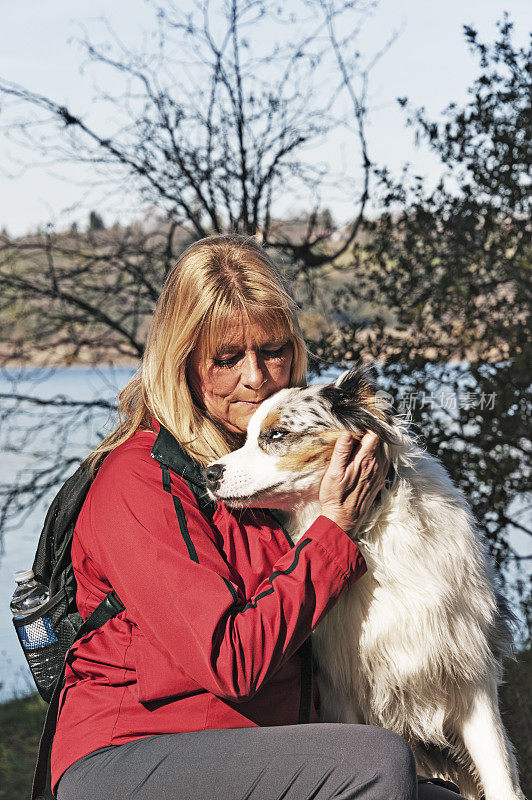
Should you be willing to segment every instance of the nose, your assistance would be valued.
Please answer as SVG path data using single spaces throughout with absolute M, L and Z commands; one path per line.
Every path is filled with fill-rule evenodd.
M 213 464 L 205 469 L 204 473 L 208 489 L 214 492 L 218 487 L 220 483 L 225 467 L 219 464 Z
M 255 352 L 250 352 L 246 354 L 242 370 L 241 380 L 244 385 L 255 390 L 259 389 L 266 381 L 266 377 L 264 369 Z

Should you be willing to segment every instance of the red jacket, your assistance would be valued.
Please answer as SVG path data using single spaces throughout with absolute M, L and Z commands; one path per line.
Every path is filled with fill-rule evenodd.
M 107 456 L 89 492 L 77 522 L 72 547 L 72 560 L 78 585 L 77 605 L 85 619 L 113 587 L 126 607 L 122 613 L 72 646 L 52 753 L 52 787 L 72 762 L 97 749 L 154 734 L 208 729 L 297 724 L 300 704 L 301 658 L 297 650 L 344 591 L 366 571 L 359 549 L 337 525 L 320 516 L 295 548 L 269 512 L 255 509 L 232 513 L 220 502 L 211 520 L 200 510 L 196 497 L 205 490 L 199 467 L 185 455 L 164 427 L 158 434 L 143 429 Z M 314 702 L 310 721 L 318 721 Z

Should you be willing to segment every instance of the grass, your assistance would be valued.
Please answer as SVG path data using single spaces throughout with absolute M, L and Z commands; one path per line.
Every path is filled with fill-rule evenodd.
M 0 706 L 0 800 L 27 800 L 30 795 L 33 773 L 40 735 L 46 710 L 46 705 L 37 694 L 14 699 Z
M 25 800 L 29 797 L 38 743 L 46 709 L 44 702 L 36 695 L 28 695 L 0 705 L 0 800 Z M 504 719 L 510 738 L 515 745 L 520 765 L 521 783 L 525 796 L 532 796 L 532 650 L 519 653 L 518 661 L 507 663 L 505 684 L 501 688 L 501 705 Z

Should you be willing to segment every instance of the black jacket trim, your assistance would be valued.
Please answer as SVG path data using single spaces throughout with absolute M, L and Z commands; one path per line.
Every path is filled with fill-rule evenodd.
M 294 543 L 287 531 L 286 531 L 282 522 L 279 517 L 279 515 L 270 509 L 268 509 L 269 515 L 271 516 L 282 532 L 287 542 L 291 548 L 294 548 Z
M 171 495 L 176 513 L 181 533 L 184 540 L 191 560 L 199 564 L 199 559 L 195 548 L 189 533 L 185 515 L 180 498 L 179 498 L 172 494 L 171 489 L 171 483 L 168 469 L 165 464 L 161 464 L 163 487 L 165 491 Z
M 205 489 L 205 483 L 200 464 L 194 461 L 188 455 L 181 447 L 175 438 L 164 426 L 160 425 L 160 429 L 150 454 L 158 461 L 164 464 L 187 481 L 193 483 L 201 489 Z
M 220 575 L 220 576 L 224 582 L 231 594 L 233 599 L 234 603 L 238 603 L 239 601 L 239 597 L 237 592 L 234 587 L 229 580 L 224 577 L 225 576 Z
M 271 584 L 275 578 L 281 575 L 290 574 L 296 567 L 298 563 L 300 553 L 303 548 L 312 541 L 309 539 L 303 539 L 297 546 L 294 551 L 294 558 L 290 566 L 285 570 L 275 571 L 269 576 L 268 580 Z M 240 611 L 243 612 L 250 608 L 256 608 L 257 602 L 264 597 L 267 596 L 273 592 L 273 585 L 270 588 L 256 596 L 255 600 L 245 605 Z
M 164 426 L 160 425 L 160 429 L 151 451 L 151 456 L 162 465 L 164 465 L 183 478 L 194 495 L 201 512 L 211 521 L 217 506 L 216 502 L 209 499 L 201 465 L 190 457 L 181 447 L 175 438 Z

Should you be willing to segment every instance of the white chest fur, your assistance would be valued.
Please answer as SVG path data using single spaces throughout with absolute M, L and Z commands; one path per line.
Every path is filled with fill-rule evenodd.
M 323 719 L 357 720 L 394 729 L 409 738 L 445 746 L 448 742 L 448 718 L 455 710 L 449 707 L 449 686 L 458 687 L 485 670 L 488 638 L 496 610 L 495 599 L 483 553 L 464 499 L 436 460 L 424 455 L 408 467 L 400 468 L 393 488 L 383 493 L 382 500 L 355 538 L 366 561 L 368 572 L 344 594 L 314 632 L 314 649 L 330 707 L 322 711 Z M 296 508 L 287 520 L 288 531 L 296 543 L 321 511 L 318 503 Z

